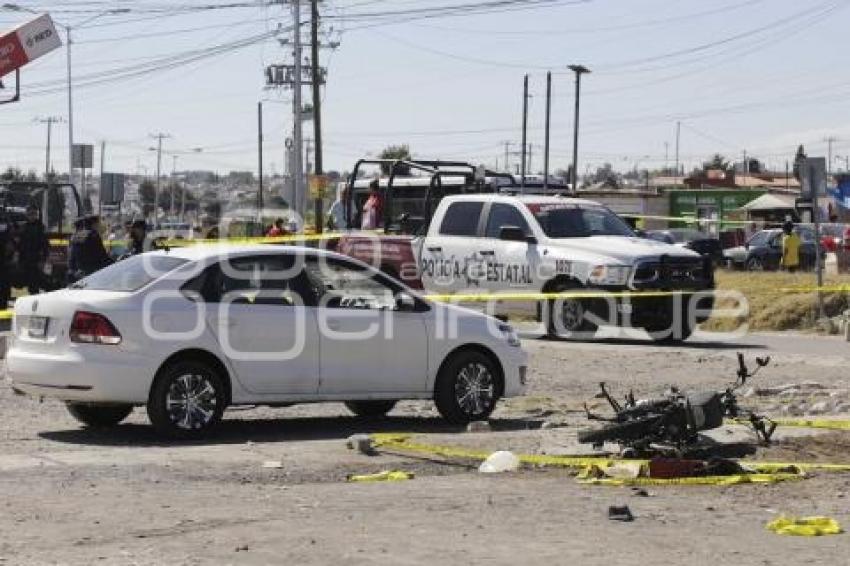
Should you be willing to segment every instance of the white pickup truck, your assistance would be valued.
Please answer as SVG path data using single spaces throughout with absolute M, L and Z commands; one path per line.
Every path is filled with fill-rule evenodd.
M 557 196 L 486 194 L 449 195 L 440 201 L 423 235 L 372 235 L 353 232 L 342 237 L 337 250 L 367 262 L 431 294 L 505 294 L 608 291 L 606 296 L 560 298 L 552 300 L 523 300 L 517 296 L 494 300 L 488 307 L 496 315 L 535 314 L 551 336 L 587 337 L 601 324 L 645 328 L 655 340 L 685 340 L 711 313 L 714 282 L 711 260 L 681 247 L 637 237 L 628 225 L 609 209 L 593 201 Z M 641 292 L 652 292 L 643 298 L 632 295 Z

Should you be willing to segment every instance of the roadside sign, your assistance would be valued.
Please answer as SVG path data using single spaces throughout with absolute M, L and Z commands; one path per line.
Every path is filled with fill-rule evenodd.
M 104 205 L 113 205 L 122 203 L 124 199 L 124 175 L 115 173 L 104 173 L 101 175 L 100 194 L 100 202 Z
M 93 166 L 93 145 L 87 144 L 74 144 L 72 155 L 72 165 L 74 168 L 87 169 L 91 169 Z
M 18 27 L 0 36 L 0 78 L 53 50 L 61 47 L 62 43 L 51 18 L 49 14 L 43 14 L 37 18 Z
M 811 199 L 825 195 L 827 182 L 826 175 L 826 159 L 823 157 L 807 158 L 800 169 L 801 197 Z
M 329 178 L 324 175 L 309 175 L 309 190 L 311 199 L 324 199 L 329 183 Z

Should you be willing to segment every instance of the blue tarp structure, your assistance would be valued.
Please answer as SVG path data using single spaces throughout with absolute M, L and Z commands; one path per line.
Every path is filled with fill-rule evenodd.
M 835 174 L 836 182 L 836 188 L 833 197 L 837 206 L 846 209 L 850 209 L 850 174 Z

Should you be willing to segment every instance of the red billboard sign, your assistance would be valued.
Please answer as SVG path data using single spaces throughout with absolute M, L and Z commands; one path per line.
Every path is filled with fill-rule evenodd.
M 61 46 L 61 40 L 51 18 L 47 13 L 35 19 L 20 26 L 11 31 L 0 36 L 0 78 L 51 51 Z

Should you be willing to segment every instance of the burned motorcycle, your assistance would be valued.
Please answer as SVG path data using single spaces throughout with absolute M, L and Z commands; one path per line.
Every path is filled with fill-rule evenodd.
M 716 429 L 722 425 L 724 418 L 741 418 L 747 421 L 761 442 L 768 443 L 776 427 L 775 423 L 768 418 L 740 408 L 734 393 L 740 388 L 763 367 L 769 363 L 770 358 L 756 358 L 758 368 L 751 373 L 745 363 L 743 354 L 738 353 L 739 368 L 736 381 L 721 392 L 710 391 L 687 395 L 676 388 L 671 388 L 663 398 L 636 400 L 632 392 L 627 395 L 624 406 L 615 400 L 607 390 L 604 382 L 600 384 L 601 392 L 598 396 L 607 400 L 616 414 L 610 418 L 594 414 L 585 406 L 588 419 L 609 423 L 600 428 L 581 430 L 578 434 L 579 442 L 600 446 L 605 442 L 620 444 L 624 455 L 634 455 L 666 450 L 679 453 L 697 444 L 700 432 Z

